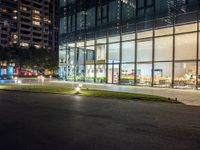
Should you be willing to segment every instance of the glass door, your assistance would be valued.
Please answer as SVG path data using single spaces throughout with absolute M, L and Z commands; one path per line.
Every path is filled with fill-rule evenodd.
M 111 84 L 118 84 L 119 82 L 119 64 L 116 64 L 112 63 L 114 64 L 109 64 L 108 67 L 108 73 L 107 82 Z

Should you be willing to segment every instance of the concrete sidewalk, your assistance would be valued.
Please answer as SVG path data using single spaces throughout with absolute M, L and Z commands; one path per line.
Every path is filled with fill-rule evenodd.
M 198 106 L 200 106 L 200 91 L 187 89 L 179 89 L 161 88 L 144 87 L 134 86 L 115 85 L 111 84 L 102 84 L 88 83 L 84 83 L 80 82 L 83 86 L 83 88 L 95 89 L 104 90 L 115 91 L 122 92 L 137 93 L 142 94 L 146 94 L 162 96 L 172 98 L 177 98 L 178 101 L 183 103 L 187 105 Z M 45 83 L 48 84 L 58 86 L 64 86 L 72 88 L 76 87 L 79 83 L 79 82 L 58 81 L 49 81 Z

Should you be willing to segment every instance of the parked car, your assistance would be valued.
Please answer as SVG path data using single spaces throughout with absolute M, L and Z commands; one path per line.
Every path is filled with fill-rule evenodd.
M 31 77 L 34 76 L 35 77 L 39 75 L 41 75 L 35 71 L 29 70 L 23 70 L 21 71 L 20 71 L 18 75 L 20 76 L 29 77 L 27 76 Z

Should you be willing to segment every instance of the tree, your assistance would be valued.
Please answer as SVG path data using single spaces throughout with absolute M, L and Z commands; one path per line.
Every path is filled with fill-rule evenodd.
M 33 46 L 27 49 L 25 48 L 19 47 L 16 45 L 15 45 L 11 48 L 10 49 L 14 51 L 14 57 L 8 52 L 10 52 L 9 48 L 6 48 L 0 47 L 0 60 L 5 60 L 10 61 L 13 59 L 15 60 L 12 60 L 16 63 L 16 67 L 19 67 L 20 69 L 25 68 L 29 68 L 37 70 L 37 71 L 46 69 L 53 72 L 57 70 L 58 68 L 58 53 L 47 49 L 41 48 L 36 48 Z
M 3 61 L 8 60 L 9 56 L 8 55 L 8 48 L 3 48 L 5 47 L 0 46 L 0 60 Z

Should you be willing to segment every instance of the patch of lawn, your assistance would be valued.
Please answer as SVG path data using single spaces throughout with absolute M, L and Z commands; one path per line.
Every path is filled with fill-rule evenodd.
M 135 100 L 152 101 L 162 102 L 175 103 L 179 103 L 179 102 L 173 99 L 171 99 L 164 97 L 152 95 L 140 94 L 133 93 L 121 92 L 106 91 L 100 90 L 82 90 L 80 94 L 81 95 L 87 96 L 104 97 L 114 98 L 118 99 L 131 100 Z
M 175 100 L 164 97 L 151 95 L 139 94 L 132 93 L 122 92 L 106 91 L 102 90 L 82 89 L 79 94 L 79 95 L 86 96 L 101 97 L 117 99 L 130 100 L 134 100 L 153 101 L 162 102 L 175 103 L 180 103 Z M 0 90 L 9 90 L 24 91 L 35 92 L 48 93 L 67 94 L 77 94 L 74 89 L 63 87 L 59 87 L 40 85 L 23 85 L 7 84 L 3 84 L 5 85 L 0 85 Z
M 0 85 L 0 89 L 3 90 L 9 90 L 24 91 L 34 92 L 49 93 L 58 93 L 69 94 L 73 94 L 74 92 L 74 90 L 73 89 L 61 87 L 47 86 L 43 85 L 45 86 L 39 85 L 16 85 L 11 84 L 7 85 Z

